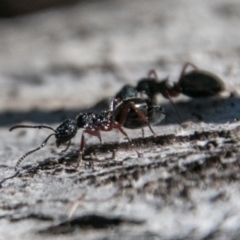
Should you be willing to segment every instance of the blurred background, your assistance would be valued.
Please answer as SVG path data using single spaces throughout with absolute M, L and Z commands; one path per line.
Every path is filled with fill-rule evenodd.
M 7 18 L 16 17 L 16 16 L 28 14 L 46 9 L 51 8 L 67 5 L 76 2 L 80 1 L 78 0 L 47 0 L 38 0 L 34 1 L 26 0 L 22 0 L 16 1 L 18 0 L 2 0 L 0 4 L 0 14 L 2 18 Z
M 113 97 L 125 84 L 136 85 L 138 80 L 146 76 L 149 69 L 155 69 L 161 79 L 168 77 L 173 82 L 177 82 L 184 63 L 191 62 L 200 68 L 210 71 L 221 77 L 226 85 L 226 91 L 218 98 L 195 100 L 182 95 L 174 99 L 184 123 L 180 129 L 178 117 L 172 105 L 161 96 L 157 96 L 159 103 L 165 108 L 166 118 L 157 126 L 153 127 L 157 135 L 164 139 L 164 135 L 175 134 L 178 142 L 170 135 L 165 146 L 155 144 L 143 146 L 139 151 L 144 156 L 137 159 L 134 151 L 120 151 L 119 158 L 123 163 L 115 162 L 116 166 L 108 164 L 95 167 L 93 164 L 77 169 L 67 163 L 59 164 L 60 159 L 70 159 L 60 151 L 65 148 L 57 149 L 53 137 L 43 150 L 30 155 L 21 165 L 21 169 L 26 171 L 22 176 L 5 182 L 1 191 L 0 213 L 1 219 L 0 236 L 6 239 L 41 239 L 47 235 L 39 236 L 39 231 L 70 218 L 66 215 L 73 202 L 78 199 L 80 203 L 76 210 L 76 216 L 82 216 L 86 213 L 120 216 L 125 215 L 129 221 L 120 226 L 111 224 L 105 228 L 94 230 L 91 238 L 86 236 L 92 232 L 87 228 L 78 231 L 88 239 L 127 239 L 123 237 L 115 238 L 108 234 L 129 234 L 129 239 L 150 239 L 145 237 L 139 238 L 139 233 L 153 234 L 151 239 L 159 239 L 154 233 L 165 239 L 211 239 L 215 235 L 217 240 L 223 231 L 227 237 L 230 232 L 236 235 L 234 239 L 239 239 L 240 206 L 239 201 L 239 136 L 232 137 L 234 130 L 238 136 L 240 113 L 239 93 L 240 89 L 240 1 L 226 0 L 94 0 L 90 1 L 58 0 L 0 0 L 0 137 L 1 141 L 0 156 L 0 179 L 13 175 L 16 161 L 25 153 L 39 146 L 49 133 L 47 129 L 38 131 L 25 129 L 8 133 L 9 126 L 23 122 L 31 124 L 43 123 L 54 127 L 67 117 L 73 118 L 77 113 L 94 108 L 94 112 L 107 106 L 103 100 Z M 111 131 L 103 136 L 103 143 L 112 143 L 124 142 L 124 135 Z M 79 149 L 80 131 L 67 153 L 72 154 Z M 140 129 L 131 132 L 127 129 L 128 135 L 132 138 L 138 138 L 142 135 Z M 86 148 L 99 140 L 95 137 L 86 136 Z M 133 225 L 129 219 L 139 219 L 141 225 Z M 70 239 L 71 235 L 59 235 L 57 239 Z M 145 136 L 153 136 L 146 127 Z M 230 92 L 235 92 L 235 97 L 229 97 Z M 224 236 L 220 239 L 231 239 Z M 46 169 L 41 167 L 45 163 Z M 75 223 L 71 223 L 75 230 Z M 98 236 L 99 231 L 103 237 Z M 37 162 L 39 167 L 35 168 Z
M 239 81 L 240 71 L 240 16 L 240 2 L 231 0 L 194 1 L 188 0 L 148 0 L 109 0 L 93 1 L 40 0 L 36 1 L 24 0 L 1 0 L 0 5 L 0 108 L 0 126 L 8 126 L 23 121 L 28 121 L 50 123 L 59 123 L 63 118 L 75 116 L 78 112 L 89 108 L 106 98 L 113 97 L 125 83 L 136 85 L 138 79 L 146 76 L 148 70 L 154 68 L 162 79 L 170 75 L 170 81 L 177 81 L 182 67 L 185 62 L 190 61 L 201 68 L 214 72 L 224 80 L 228 89 L 238 91 L 240 85 Z M 164 104 L 169 102 L 161 98 L 160 102 Z M 182 96 L 175 101 L 185 101 Z

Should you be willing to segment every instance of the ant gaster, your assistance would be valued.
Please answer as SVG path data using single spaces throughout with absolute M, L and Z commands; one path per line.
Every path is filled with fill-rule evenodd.
M 123 127 L 133 129 L 142 128 L 142 137 L 144 137 L 144 131 L 143 127 L 145 127 L 145 126 L 142 121 L 142 120 L 146 115 L 148 119 L 148 123 L 155 124 L 161 121 L 164 117 L 162 108 L 154 103 L 151 99 L 147 99 L 139 98 L 137 97 L 138 93 L 138 91 L 134 87 L 129 85 L 125 85 L 115 96 L 115 101 L 117 104 L 117 106 L 115 110 L 115 117 L 117 121 L 120 119 L 120 115 L 123 111 L 124 107 L 129 104 L 133 104 L 131 106 L 132 111 L 128 111 L 128 113 L 124 122 Z M 138 109 L 142 115 L 140 118 L 136 113 L 136 109 Z M 150 129 L 152 131 L 153 135 L 154 133 L 150 125 L 151 124 L 148 124 Z
M 136 90 L 133 86 L 129 85 L 125 85 L 115 96 L 115 99 L 118 99 L 120 101 L 127 100 L 125 99 L 132 98 L 136 98 L 138 94 L 137 88 Z
M 45 128 L 54 131 L 43 142 L 40 146 L 28 152 L 21 157 L 16 164 L 15 168 L 16 172 L 20 164 L 27 156 L 43 148 L 51 137 L 55 135 L 57 147 L 64 143 L 68 143 L 67 148 L 63 151 L 66 151 L 70 145 L 72 138 L 76 135 L 78 130 L 82 128 L 84 129 L 82 133 L 79 154 L 82 159 L 84 153 L 85 139 L 85 133 L 97 137 L 102 144 L 102 141 L 100 131 L 110 131 L 113 129 L 118 129 L 131 143 L 131 140 L 128 136 L 123 127 L 132 129 L 141 128 L 148 126 L 155 137 L 155 134 L 150 124 L 155 124 L 161 121 L 164 117 L 163 109 L 159 106 L 156 106 L 155 103 L 150 100 L 146 100 L 138 98 L 130 98 L 119 102 L 119 101 L 115 99 L 111 101 L 110 107 L 108 111 L 103 111 L 100 113 L 81 113 L 77 115 L 75 119 L 68 119 L 64 121 L 55 129 L 48 126 L 42 125 L 33 126 L 29 125 L 18 125 L 14 126 L 9 130 L 11 131 L 18 128 L 36 128 L 41 129 Z

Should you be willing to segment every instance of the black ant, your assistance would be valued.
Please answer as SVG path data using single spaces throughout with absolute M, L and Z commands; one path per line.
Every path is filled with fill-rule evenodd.
M 120 101 L 115 99 L 111 101 L 110 107 L 108 111 L 103 111 L 100 113 L 81 113 L 77 115 L 75 119 L 68 119 L 64 121 L 55 129 L 51 127 L 43 125 L 32 126 L 30 125 L 18 125 L 14 126 L 9 130 L 11 131 L 18 128 L 36 128 L 41 129 L 45 128 L 53 131 L 53 133 L 48 136 L 39 147 L 28 152 L 21 157 L 16 164 L 15 168 L 16 172 L 20 164 L 27 156 L 43 148 L 51 137 L 55 135 L 57 148 L 64 143 L 68 143 L 67 148 L 63 151 L 65 151 L 69 148 L 72 138 L 76 135 L 78 130 L 82 128 L 84 129 L 82 133 L 80 146 L 79 153 L 81 160 L 84 153 L 85 139 L 85 133 L 94 136 L 96 136 L 102 144 L 102 140 L 100 132 L 103 131 L 110 131 L 113 129 L 118 129 L 131 143 L 131 140 L 128 136 L 123 127 L 131 129 L 143 128 L 147 125 L 155 137 L 156 136 L 150 124 L 155 124 L 161 121 L 165 116 L 162 108 L 156 105 L 153 101 L 145 99 L 137 98 L 130 98 Z
M 194 64 L 190 63 L 186 63 L 183 67 L 180 75 L 179 80 L 171 85 L 168 80 L 168 78 L 164 79 L 165 80 L 157 81 L 158 77 L 155 70 L 150 70 L 147 78 L 140 79 L 137 85 L 136 90 L 141 93 L 145 93 L 149 98 L 154 100 L 156 95 L 160 93 L 171 102 L 175 109 L 178 114 L 179 118 L 181 119 L 179 114 L 172 100 L 172 97 L 177 97 L 181 93 L 187 96 L 194 98 L 202 98 L 209 97 L 217 95 L 225 89 L 225 86 L 223 82 L 219 77 L 212 73 L 207 71 L 198 69 Z M 194 69 L 188 72 L 187 73 L 187 69 L 190 66 Z
M 171 86 L 168 81 L 168 78 L 161 81 L 157 82 L 158 78 L 157 74 L 155 70 L 150 70 L 147 78 L 141 79 L 138 83 L 136 90 L 139 92 L 144 92 L 149 98 L 153 99 L 156 94 L 161 93 L 165 98 L 169 99 L 169 97 L 176 97 L 181 93 L 187 96 L 194 98 L 201 98 L 215 96 L 217 95 L 225 89 L 225 86 L 223 82 L 219 77 L 212 73 L 207 71 L 198 69 L 194 64 L 190 63 L 186 63 L 183 67 L 178 81 Z M 185 70 L 190 66 L 194 69 L 188 72 Z

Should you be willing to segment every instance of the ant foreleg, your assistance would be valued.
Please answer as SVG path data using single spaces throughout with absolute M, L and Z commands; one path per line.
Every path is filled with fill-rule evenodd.
M 99 130 L 84 130 L 82 133 L 81 141 L 80 145 L 79 154 L 78 162 L 76 166 L 77 169 L 80 166 L 81 162 L 81 161 L 83 158 L 85 147 L 84 149 L 85 145 L 85 138 L 84 134 L 87 133 L 90 135 L 98 137 L 98 140 L 99 138 L 101 144 L 102 144 L 102 140 L 101 137 L 100 132 Z

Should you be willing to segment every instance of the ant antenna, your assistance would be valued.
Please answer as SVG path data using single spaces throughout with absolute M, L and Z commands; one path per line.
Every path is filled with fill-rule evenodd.
M 51 127 L 44 125 L 39 125 L 35 126 L 29 125 L 16 125 L 12 127 L 8 130 L 11 131 L 18 128 L 36 128 L 40 129 L 45 128 L 52 130 L 54 133 L 49 135 L 40 146 L 35 149 L 32 150 L 24 154 L 18 161 L 15 167 L 15 170 L 16 172 L 20 164 L 26 157 L 34 152 L 35 152 L 39 150 L 45 146 L 50 137 L 55 136 L 56 136 L 56 130 Z
M 38 151 L 39 150 L 45 146 L 47 142 L 50 138 L 51 137 L 57 135 L 54 133 L 52 134 L 50 134 L 44 141 L 40 146 L 35 149 L 32 150 L 24 154 L 18 161 L 15 167 L 15 170 L 16 172 L 20 164 L 26 157 L 34 152 Z
M 16 125 L 12 127 L 8 130 L 11 131 L 18 128 L 36 128 L 40 129 L 45 128 L 49 129 L 55 132 L 56 132 L 55 129 L 54 129 L 51 127 L 44 125 L 39 125 L 35 126 L 29 125 Z

